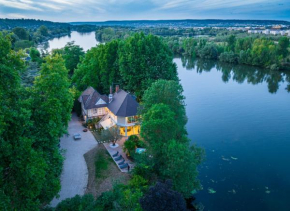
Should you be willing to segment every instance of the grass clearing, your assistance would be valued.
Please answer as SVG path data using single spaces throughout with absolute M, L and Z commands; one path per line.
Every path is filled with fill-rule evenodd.
M 103 192 L 111 190 L 113 188 L 113 184 L 117 181 L 123 184 L 127 184 L 130 178 L 130 175 L 126 173 L 122 173 L 118 168 L 113 160 L 103 145 L 104 144 L 99 144 L 98 146 L 88 152 L 84 156 L 87 164 L 88 170 L 88 183 L 87 188 L 85 193 L 91 194 L 96 198 L 102 194 Z
M 109 156 L 106 150 L 100 150 L 98 154 L 96 154 L 95 161 L 95 169 L 97 169 L 97 171 L 95 173 L 96 179 L 101 179 L 107 177 L 106 172 L 110 163 L 113 162 L 112 158 Z

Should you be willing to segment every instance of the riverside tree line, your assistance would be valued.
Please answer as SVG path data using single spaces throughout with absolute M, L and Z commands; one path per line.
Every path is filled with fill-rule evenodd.
M 153 34 L 161 37 L 175 55 L 181 55 L 207 59 L 217 60 L 228 63 L 252 65 L 266 68 L 274 70 L 290 70 L 289 38 L 284 36 L 251 35 L 249 35 L 244 32 L 235 31 L 231 32 L 225 29 L 207 28 L 201 29 L 185 28 L 187 29 L 179 28 L 175 29 L 163 28 L 140 28 L 118 27 L 101 27 L 96 30 L 96 39 L 101 42 L 107 42 L 116 39 L 125 39 L 129 36 L 132 36 L 134 33 L 142 31 L 146 34 Z M 205 37 L 193 37 L 197 35 Z
M 233 35 L 231 35 L 226 38 L 225 42 L 219 42 L 211 41 L 206 39 L 186 38 L 182 39 L 168 38 L 167 42 L 169 46 L 175 54 L 180 54 L 193 57 L 198 57 L 204 59 L 209 59 L 218 60 L 222 62 L 230 63 L 235 64 L 243 64 L 263 67 L 268 68 L 274 70 L 290 70 L 290 61 L 289 42 L 289 38 L 285 37 L 280 37 L 278 41 L 275 41 L 269 38 L 257 38 L 251 37 L 237 38 Z

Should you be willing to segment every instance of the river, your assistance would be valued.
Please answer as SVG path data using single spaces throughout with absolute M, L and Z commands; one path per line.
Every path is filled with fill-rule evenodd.
M 74 31 L 72 31 L 70 35 L 64 36 L 59 38 L 55 38 L 39 46 L 38 47 L 39 50 L 46 50 L 50 53 L 52 49 L 60 48 L 62 48 L 69 42 L 75 41 L 74 42 L 74 44 L 77 45 L 81 46 L 84 50 L 85 51 L 89 50 L 92 47 L 96 46 L 99 42 L 96 41 L 94 32 L 85 33 L 81 33 Z
M 186 108 L 188 119 L 187 129 L 192 142 L 206 149 L 206 160 L 199 170 L 201 183 L 204 189 L 198 193 L 196 197 L 205 206 L 205 210 L 218 211 L 246 210 L 251 211 L 261 210 L 266 211 L 290 211 L 290 205 L 289 199 L 290 193 L 290 161 L 289 157 L 290 147 L 290 93 L 285 89 L 290 83 L 290 76 L 279 72 L 274 72 L 247 66 L 223 64 L 210 61 L 175 59 L 186 99 Z M 212 189 L 217 193 L 208 193 Z
M 278 210 L 283 211 L 290 211 L 290 205 L 289 199 L 290 193 L 290 161 L 289 157 L 290 147 L 290 95 L 286 88 L 290 89 L 290 75 L 280 72 L 274 72 L 247 66 L 223 64 L 212 61 L 207 61 L 177 58 L 173 60 L 177 64 L 179 77 L 184 91 L 188 120 L 187 129 L 192 143 L 204 148 L 206 152 L 206 159 L 199 169 L 199 177 L 204 190 L 198 192 L 196 201 L 204 205 L 204 210 L 211 211 L 229 211 L 240 210 L 255 211 L 259 210 L 268 211 Z M 49 50 L 63 47 L 67 42 L 74 41 L 86 50 L 97 45 L 94 33 L 81 34 L 73 31 L 71 35 L 49 41 Z

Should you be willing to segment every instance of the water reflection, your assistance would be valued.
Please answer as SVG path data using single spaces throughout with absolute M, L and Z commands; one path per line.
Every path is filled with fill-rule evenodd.
M 209 72 L 214 69 L 222 72 L 222 81 L 226 83 L 230 80 L 236 81 L 238 83 L 242 83 L 246 82 L 255 85 L 266 81 L 268 88 L 269 93 L 275 93 L 278 91 L 280 83 L 287 82 L 288 84 L 286 88 L 287 91 L 290 92 L 290 72 L 272 71 L 270 69 L 266 69 L 249 66 L 241 65 L 237 65 L 219 62 L 213 60 L 209 60 L 195 59 L 188 57 L 182 57 L 181 59 L 183 67 L 184 67 L 188 70 L 195 70 L 199 73 L 205 72 Z
M 81 47 L 86 51 L 90 49 L 92 47 L 94 47 L 99 44 L 98 43 L 95 38 L 95 33 L 93 32 L 86 33 L 82 33 L 74 31 L 72 31 L 71 34 L 53 39 L 38 46 L 38 49 L 41 51 L 46 51 L 51 52 L 52 50 L 53 49 L 62 48 L 69 42 L 73 42 Z

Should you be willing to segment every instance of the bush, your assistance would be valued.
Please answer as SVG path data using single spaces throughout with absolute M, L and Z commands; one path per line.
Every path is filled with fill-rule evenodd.
M 92 195 L 88 194 L 88 195 L 81 196 L 77 195 L 75 197 L 64 200 L 59 203 L 55 209 L 51 209 L 51 210 L 60 211 L 70 211 L 75 210 L 88 211 L 95 210 L 95 201 Z
M 131 135 L 128 139 L 129 140 L 125 141 L 123 148 L 124 152 L 128 155 L 134 157 L 136 147 L 137 148 L 141 148 L 145 147 L 145 143 L 139 139 L 139 137 L 135 135 Z
M 89 119 L 87 122 L 87 127 L 92 130 L 95 130 L 96 129 L 95 125 L 101 120 L 98 116 L 97 118 Z
M 162 210 L 171 211 L 185 211 L 187 210 L 185 201 L 181 194 L 171 189 L 172 185 L 171 181 L 167 179 L 166 183 L 157 182 L 156 186 L 151 187 L 147 194 L 143 197 L 140 199 L 140 203 L 143 210 L 148 211 L 158 211 Z

